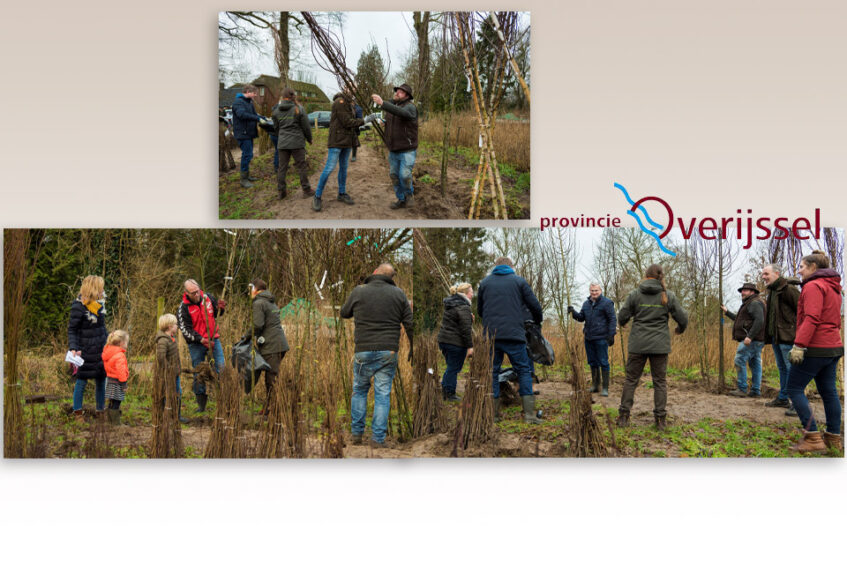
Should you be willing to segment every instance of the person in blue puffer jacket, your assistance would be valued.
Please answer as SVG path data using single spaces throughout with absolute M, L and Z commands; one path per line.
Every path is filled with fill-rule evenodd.
M 263 117 L 257 114 L 252 100 L 258 93 L 258 88 L 254 85 L 248 84 L 243 87 L 243 92 L 237 95 L 233 104 L 233 116 L 232 120 L 234 135 L 241 149 L 240 176 L 241 187 L 250 188 L 254 185 L 250 182 L 258 180 L 250 176 L 249 168 L 253 157 L 253 140 L 258 137 L 258 124 Z
M 584 303 L 580 311 L 576 311 L 572 306 L 568 306 L 568 311 L 575 320 L 585 323 L 583 328 L 586 353 L 592 376 L 592 393 L 600 392 L 600 385 L 602 377 L 602 396 L 608 396 L 608 392 L 610 377 L 610 367 L 608 359 L 608 348 L 614 344 L 617 322 L 615 312 L 614 303 L 602 294 L 602 286 L 598 283 L 592 282 L 589 287 L 589 296 Z

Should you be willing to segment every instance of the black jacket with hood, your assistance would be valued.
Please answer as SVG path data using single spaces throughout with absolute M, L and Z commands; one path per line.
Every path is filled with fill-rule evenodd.
M 439 331 L 437 339 L 439 343 L 444 343 L 465 348 L 472 348 L 472 325 L 473 319 L 470 301 L 465 294 L 457 293 L 443 299 L 444 310 L 441 327 Z
M 277 150 L 292 150 L 305 148 L 306 142 L 312 142 L 312 133 L 310 123 L 303 107 L 290 100 L 283 100 L 273 108 L 271 116 L 276 134 L 278 138 Z

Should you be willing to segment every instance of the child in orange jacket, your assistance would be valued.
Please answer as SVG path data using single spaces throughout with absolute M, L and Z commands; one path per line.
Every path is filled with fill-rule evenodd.
M 127 332 L 122 330 L 116 330 L 109 335 L 102 356 L 107 379 L 106 388 L 106 396 L 109 401 L 108 416 L 111 423 L 119 426 L 121 413 L 120 406 L 125 397 L 129 373 L 126 352 L 128 346 L 129 336 Z

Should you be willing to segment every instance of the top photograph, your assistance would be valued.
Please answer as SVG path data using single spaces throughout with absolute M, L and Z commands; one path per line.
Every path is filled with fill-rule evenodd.
M 530 12 L 224 12 L 218 14 L 219 212 L 220 219 L 438 219 L 503 220 L 530 219 Z

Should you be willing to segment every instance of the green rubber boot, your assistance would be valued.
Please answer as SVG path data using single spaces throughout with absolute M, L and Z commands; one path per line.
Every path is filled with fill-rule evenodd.
M 535 403 L 535 397 L 531 394 L 526 396 L 521 396 L 524 415 L 522 420 L 526 423 L 535 424 L 541 424 L 543 421 L 536 416 Z

